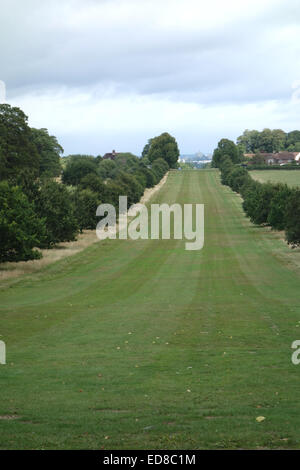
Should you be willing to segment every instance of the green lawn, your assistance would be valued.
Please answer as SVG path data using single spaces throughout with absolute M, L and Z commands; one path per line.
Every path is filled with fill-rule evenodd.
M 205 248 L 198 252 L 184 251 L 184 241 L 107 241 L 98 243 L 76 255 L 49 266 L 41 271 L 5 285 L 0 291 L 1 338 L 7 343 L 8 364 L 0 367 L 0 449 L 39 449 L 145 449 L 300 448 L 300 417 L 299 386 L 300 368 L 291 363 L 291 342 L 300 338 L 299 252 L 290 250 L 273 232 L 251 225 L 243 215 L 240 197 L 219 184 L 218 171 L 197 171 L 173 172 L 151 202 L 205 203 Z M 265 416 L 265 421 L 257 423 L 257 416 Z M 17 419 L 2 419 L 10 415 Z
M 250 175 L 255 179 L 261 182 L 267 182 L 269 181 L 273 183 L 285 183 L 291 186 L 300 186 L 300 170 L 255 170 L 250 172 Z

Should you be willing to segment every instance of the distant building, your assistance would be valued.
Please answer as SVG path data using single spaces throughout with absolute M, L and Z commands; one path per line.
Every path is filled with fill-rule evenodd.
M 252 159 L 256 156 L 261 156 L 264 161 L 265 164 L 270 165 L 282 165 L 289 164 L 295 162 L 299 165 L 300 159 L 300 154 L 299 152 L 295 152 L 281 151 L 283 152 L 273 153 L 264 153 L 264 152 L 256 154 L 243 154 L 246 158 L 250 159 L 250 165 L 251 163 L 251 159 Z
M 116 156 L 118 155 L 114 149 L 111 153 L 106 153 L 103 157 L 103 159 L 107 160 L 105 159 L 115 160 Z

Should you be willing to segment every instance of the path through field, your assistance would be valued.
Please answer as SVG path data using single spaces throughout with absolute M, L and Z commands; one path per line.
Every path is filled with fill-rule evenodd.
M 291 364 L 292 342 L 300 338 L 300 272 L 291 259 L 291 251 L 271 232 L 251 225 L 244 217 L 239 196 L 220 185 L 218 171 L 198 171 L 172 172 L 163 187 L 150 202 L 205 203 L 205 248 L 198 252 L 184 251 L 184 241 L 106 241 L 94 244 L 82 252 L 46 267 L 39 272 L 12 282 L 0 291 L 0 338 L 6 342 L 8 364 L 0 367 L 0 448 L 52 449 L 57 448 L 127 449 L 266 448 L 300 448 L 300 419 L 299 388 L 300 366 Z M 255 420 L 259 415 L 266 418 L 260 423 Z M 300 253 L 295 251 L 292 256 L 299 259 Z

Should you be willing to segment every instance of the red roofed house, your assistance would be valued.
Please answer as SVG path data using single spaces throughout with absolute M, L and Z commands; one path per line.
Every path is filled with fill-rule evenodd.
M 300 154 L 299 152 L 295 152 L 281 151 L 283 152 L 273 153 L 261 153 L 259 154 L 264 160 L 266 164 L 271 165 L 283 165 L 288 164 L 293 162 L 297 162 L 299 165 L 300 159 Z M 252 159 L 257 154 L 245 154 L 245 157 Z

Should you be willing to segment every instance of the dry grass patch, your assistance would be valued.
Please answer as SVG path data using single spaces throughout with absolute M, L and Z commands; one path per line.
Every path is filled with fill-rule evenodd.
M 64 242 L 51 249 L 47 249 L 41 250 L 43 257 L 42 259 L 36 260 L 16 262 L 7 262 L 0 265 L 0 281 L 35 272 L 47 265 L 55 262 L 63 258 L 71 256 L 81 251 L 94 243 L 99 242 L 99 241 L 94 230 L 87 230 L 80 234 L 79 234 L 76 241 L 70 242 Z

